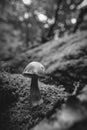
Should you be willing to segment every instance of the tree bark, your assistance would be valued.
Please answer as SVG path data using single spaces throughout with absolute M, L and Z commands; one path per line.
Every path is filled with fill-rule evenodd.
M 55 21 L 54 22 L 50 27 L 49 31 L 47 35 L 47 39 L 50 39 L 51 36 L 53 36 L 53 32 L 58 20 L 58 12 L 60 8 L 60 6 L 62 2 L 62 0 L 58 0 L 57 5 L 57 7 L 55 11 L 55 17 L 54 15 Z
M 87 6 L 86 6 L 82 8 L 81 8 L 78 16 L 77 21 L 74 27 L 72 32 L 75 33 L 79 27 L 79 26 L 83 21 L 84 15 L 87 14 Z

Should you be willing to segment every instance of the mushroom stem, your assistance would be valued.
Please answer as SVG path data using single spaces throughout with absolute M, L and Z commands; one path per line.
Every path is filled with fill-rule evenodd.
M 38 77 L 39 76 L 35 75 L 32 77 L 30 91 L 30 95 L 31 101 L 33 106 L 39 105 L 39 104 L 41 101 L 41 96 L 38 85 Z

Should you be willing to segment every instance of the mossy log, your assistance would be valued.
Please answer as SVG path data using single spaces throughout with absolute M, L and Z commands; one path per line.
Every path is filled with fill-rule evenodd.
M 6 109 L 1 113 L 0 114 L 0 129 L 9 129 L 14 130 L 14 129 L 18 130 L 22 129 L 23 130 L 27 130 L 36 124 L 42 119 L 45 117 L 48 112 L 52 110 L 53 107 L 56 102 L 61 102 L 67 97 L 67 93 L 65 92 L 63 87 L 61 86 L 60 85 L 58 89 L 56 86 L 51 85 L 45 85 L 44 83 L 40 82 L 39 81 L 39 86 L 42 98 L 43 98 L 44 102 L 40 106 L 34 107 L 31 105 L 30 100 L 30 87 L 31 79 L 23 77 L 21 74 L 9 74 L 5 72 L 6 73 L 1 72 L 3 73 L 0 73 L 0 79 L 1 83 L 0 90 L 0 99 L 3 104 L 3 99 L 4 101 L 4 105 L 6 102 L 8 106 L 8 107 L 4 106 L 2 107 Z M 14 97 L 16 99 L 13 101 Z M 8 101 L 12 100 L 12 102 L 10 102 Z M 9 105 L 8 103 L 9 102 Z

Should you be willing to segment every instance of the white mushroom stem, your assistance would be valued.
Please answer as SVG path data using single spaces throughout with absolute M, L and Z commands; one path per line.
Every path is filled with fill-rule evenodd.
M 30 95 L 31 101 L 33 106 L 40 105 L 42 102 L 41 96 L 38 85 L 38 76 L 37 75 L 33 75 L 32 77 L 30 89 Z

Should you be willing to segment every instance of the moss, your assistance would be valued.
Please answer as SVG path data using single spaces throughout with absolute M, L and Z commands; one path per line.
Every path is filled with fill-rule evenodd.
M 54 105 L 57 101 L 60 101 L 66 97 L 66 92 L 65 94 L 64 89 L 56 88 L 53 84 L 52 86 L 48 85 L 43 84 L 45 83 L 39 82 L 39 86 L 42 98 L 43 98 L 44 102 L 44 103 L 39 106 L 33 108 L 30 102 L 30 79 L 28 78 L 22 77 L 24 76 L 17 74 L 13 74 L 13 75 L 6 73 L 4 73 L 0 75 L 0 79 L 2 80 L 3 84 L 4 91 L 5 90 L 12 90 L 11 93 L 12 93 L 16 96 L 17 94 L 17 100 L 16 100 L 9 104 L 9 106 L 4 112 L 0 114 L 1 116 L 1 120 L 0 122 L 3 122 L 0 127 L 1 130 L 3 129 L 20 130 L 27 130 L 36 124 L 44 118 L 49 111 L 51 111 Z M 6 101 L 5 99 L 4 101 Z M 7 98 L 7 95 L 6 96 Z

